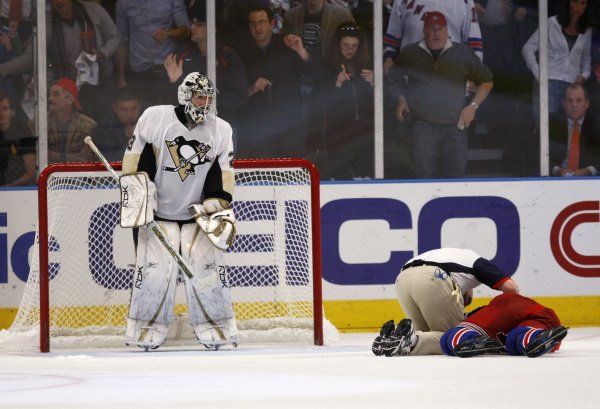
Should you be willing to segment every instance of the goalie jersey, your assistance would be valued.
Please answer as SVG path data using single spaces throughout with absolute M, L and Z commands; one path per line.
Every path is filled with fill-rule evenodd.
M 437 11 L 442 13 L 446 18 L 448 26 L 448 34 L 451 41 L 468 44 L 481 60 L 483 56 L 483 47 L 477 15 L 474 10 L 474 0 L 394 0 L 393 6 L 384 40 L 384 57 L 395 58 L 401 49 L 409 44 L 421 41 L 423 37 L 424 16 L 428 12 Z
M 206 198 L 216 198 L 231 202 L 233 190 L 233 155 L 232 128 L 227 122 L 212 114 L 208 114 L 204 125 L 198 125 L 191 129 L 184 125 L 185 117 L 182 106 L 163 105 L 151 107 L 145 110 L 138 122 L 126 150 L 124 161 L 130 164 L 129 155 L 137 159 L 137 169 L 124 169 L 124 172 L 145 171 L 156 184 L 157 194 L 157 210 L 155 214 L 161 219 L 178 221 L 191 220 L 188 205 L 200 203 Z

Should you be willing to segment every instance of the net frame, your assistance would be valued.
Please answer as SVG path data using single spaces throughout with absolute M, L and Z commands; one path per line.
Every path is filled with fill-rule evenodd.
M 322 346 L 324 337 L 323 332 L 322 284 L 321 231 L 320 212 L 320 189 L 319 174 L 315 165 L 308 160 L 296 158 L 274 158 L 272 159 L 240 159 L 234 160 L 234 169 L 258 169 L 299 168 L 305 169 L 308 173 L 310 178 L 310 199 L 312 240 L 311 247 L 312 256 L 313 308 L 313 341 L 315 345 Z M 50 333 L 50 311 L 49 280 L 50 274 L 48 228 L 48 183 L 53 174 L 63 172 L 108 172 L 100 162 L 92 162 L 88 163 L 63 163 L 50 165 L 40 174 L 38 185 L 39 260 L 40 318 L 40 338 L 39 342 L 40 352 L 49 352 L 51 340 Z M 111 166 L 117 171 L 121 171 L 121 162 L 112 162 Z

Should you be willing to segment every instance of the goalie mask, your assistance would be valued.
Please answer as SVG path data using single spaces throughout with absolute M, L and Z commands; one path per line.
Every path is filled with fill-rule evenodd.
M 207 114 L 212 108 L 215 95 L 215 89 L 213 84 L 206 75 L 196 72 L 194 72 L 187 75 L 183 82 L 178 88 L 178 102 L 185 107 L 185 112 L 189 117 L 193 121 L 197 124 L 204 124 Z

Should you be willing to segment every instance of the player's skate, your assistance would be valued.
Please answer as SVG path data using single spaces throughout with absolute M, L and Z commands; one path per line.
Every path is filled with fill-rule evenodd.
M 194 332 L 199 343 L 206 347 L 207 349 L 218 350 L 221 346 L 230 344 L 237 348 L 238 336 L 238 331 L 235 319 L 227 319 L 216 323 L 218 325 L 213 325 L 209 323 L 198 324 L 194 328 Z
M 463 358 L 471 357 L 486 354 L 497 353 L 505 351 L 505 347 L 499 340 L 490 338 L 486 336 L 479 336 L 467 340 L 458 344 L 454 349 L 456 356 Z
M 386 340 L 390 337 L 393 332 L 395 328 L 395 323 L 392 319 L 383 324 L 382 328 L 380 329 L 380 333 L 375 339 L 372 345 L 372 352 L 377 356 L 383 355 L 383 347 Z
M 388 356 L 392 356 L 397 355 L 404 356 L 409 354 L 414 346 L 416 345 L 417 339 L 414 328 L 410 319 L 403 319 L 398 324 L 398 325 L 394 331 L 384 344 L 382 348 L 383 355 Z
M 525 351 L 525 355 L 532 358 L 540 356 L 550 351 L 567 336 L 568 327 L 558 326 L 541 332 L 537 337 L 526 346 Z

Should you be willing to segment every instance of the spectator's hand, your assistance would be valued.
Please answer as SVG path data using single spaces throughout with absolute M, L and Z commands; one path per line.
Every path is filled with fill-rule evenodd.
M 394 62 L 392 58 L 390 57 L 386 57 L 388 58 L 385 58 L 383 65 L 384 74 L 388 74 L 390 69 L 394 64 Z
M 474 119 L 475 117 L 476 108 L 471 105 L 469 105 L 464 108 L 463 109 L 460 114 L 458 124 L 458 128 L 462 130 L 463 129 L 468 128 Z
M 410 112 L 407 102 L 404 96 L 400 96 L 399 99 L 398 103 L 396 107 L 396 117 L 399 121 L 404 122 L 406 118 L 406 114 L 409 114 Z
M 0 32 L 0 44 L 4 46 L 7 51 L 8 52 L 12 51 L 13 48 L 11 40 L 4 32 Z
M 374 76 L 374 74 L 372 70 L 369 70 L 363 69 L 361 72 L 360 76 L 372 86 L 373 86 Z
M 519 7 L 515 10 L 514 15 L 514 19 L 517 21 L 522 21 L 526 19 L 527 15 L 527 9 L 524 7 Z
M 260 77 L 255 81 L 255 82 L 252 87 L 252 91 L 250 95 L 252 95 L 258 92 L 264 92 L 268 87 L 272 86 L 272 82 L 264 78 Z
M 342 69 L 339 73 L 336 80 L 336 87 L 339 88 L 343 85 L 344 82 L 350 80 L 350 73 L 347 72 L 344 64 L 340 64 Z
M 123 88 L 127 86 L 127 83 L 125 79 L 120 77 L 117 82 L 117 89 L 119 89 Z
M 155 41 L 159 42 L 163 42 L 169 38 L 169 31 L 165 29 L 161 28 L 152 33 L 152 37 Z
M 486 9 L 479 3 L 475 3 L 475 5 L 473 9 L 475 13 L 479 16 L 481 16 L 485 13 Z
M 170 83 L 174 83 L 182 76 L 183 72 L 182 66 L 183 64 L 183 59 L 178 61 L 176 54 L 169 54 L 165 60 L 163 64 L 167 72 Z
M 310 55 L 303 45 L 302 38 L 299 36 L 292 34 L 288 34 L 283 39 L 286 46 L 296 52 L 302 59 L 306 61 Z
M 584 76 L 579 74 L 575 81 L 576 84 L 582 85 L 584 84 L 586 80 Z
M 567 168 L 560 168 L 560 176 L 566 177 L 575 176 L 588 176 L 591 174 L 587 168 L 577 169 L 575 170 Z

